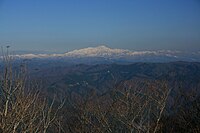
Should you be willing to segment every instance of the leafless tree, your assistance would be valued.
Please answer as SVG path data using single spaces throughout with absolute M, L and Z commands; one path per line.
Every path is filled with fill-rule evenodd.
M 40 89 L 35 87 L 38 85 L 27 85 L 26 80 L 27 79 L 26 74 L 26 67 L 22 66 L 18 70 L 14 70 L 12 63 L 13 58 L 12 58 L 7 49 L 6 53 L 3 53 L 2 60 L 4 67 L 3 65 L 3 70 L 1 74 L 0 85 L 0 107 L 1 105 L 0 112 L 0 132 L 7 133 L 18 133 L 16 132 L 25 133 L 32 133 L 41 132 L 46 133 L 49 127 L 52 125 L 56 118 L 59 111 L 63 106 L 65 102 L 66 101 L 62 101 L 62 102 L 58 107 L 54 108 L 53 108 L 55 104 L 55 97 L 50 104 L 48 104 L 48 100 L 46 100 L 46 98 L 40 96 L 39 90 Z

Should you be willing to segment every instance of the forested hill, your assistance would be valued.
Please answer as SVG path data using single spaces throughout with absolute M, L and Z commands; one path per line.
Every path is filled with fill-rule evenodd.
M 78 92 L 86 91 L 91 88 L 96 90 L 99 92 L 103 92 L 124 81 L 137 79 L 142 80 L 157 80 L 168 81 L 171 83 L 175 82 L 181 84 L 185 89 L 190 88 L 196 86 L 200 83 L 200 63 L 196 62 L 171 62 L 169 63 L 135 63 L 126 65 L 118 64 L 104 64 L 92 65 L 80 64 L 76 65 L 60 64 L 59 63 L 40 68 L 36 65 L 35 67 L 33 64 L 29 67 L 30 75 L 31 77 L 40 81 L 42 80 L 44 84 L 45 83 L 49 90 L 55 89 L 59 90 L 63 90 L 80 91 Z

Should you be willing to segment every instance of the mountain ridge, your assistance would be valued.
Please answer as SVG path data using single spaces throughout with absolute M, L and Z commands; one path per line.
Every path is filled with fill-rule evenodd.
M 13 57 L 25 59 L 30 59 L 37 58 L 41 59 L 50 58 L 89 58 L 98 57 L 110 59 L 114 59 L 131 60 L 143 60 L 141 61 L 149 60 L 147 61 L 155 60 L 159 60 L 180 61 L 200 61 L 200 51 L 196 52 L 187 52 L 179 51 L 173 50 L 175 51 L 169 50 L 157 50 L 135 51 L 124 49 L 109 48 L 109 47 L 102 45 L 95 47 L 90 47 L 86 48 L 78 49 L 61 54 L 31 54 L 33 53 L 27 54 L 18 54 L 12 55 Z

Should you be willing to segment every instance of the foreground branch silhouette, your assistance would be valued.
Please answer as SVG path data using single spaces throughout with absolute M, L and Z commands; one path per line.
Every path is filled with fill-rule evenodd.
M 21 65 L 19 69 L 14 71 L 12 64 L 12 57 L 6 50 L 2 57 L 3 65 L 3 70 L 1 74 L 0 85 L 0 107 L 1 105 L 0 112 L 0 132 L 5 133 L 18 133 L 16 132 L 25 133 L 32 133 L 41 132 L 46 133 L 49 128 L 53 124 L 58 113 L 64 105 L 65 101 L 62 101 L 58 107 L 54 107 L 55 103 L 55 96 L 50 104 L 46 97 L 42 96 L 38 90 L 41 89 L 36 87 L 38 85 L 30 85 L 26 83 L 26 70 L 25 65 Z

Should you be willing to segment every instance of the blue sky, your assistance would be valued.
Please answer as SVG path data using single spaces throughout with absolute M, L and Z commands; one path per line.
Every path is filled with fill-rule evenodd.
M 189 50 L 193 51 L 200 50 L 200 0 L 0 0 L 0 45 L 11 45 L 12 49 L 21 50 L 41 50 L 60 51 L 62 52 L 84 47 L 93 46 L 104 44 L 112 48 L 121 48 L 135 50 L 156 50 L 160 49 L 183 50 Z

